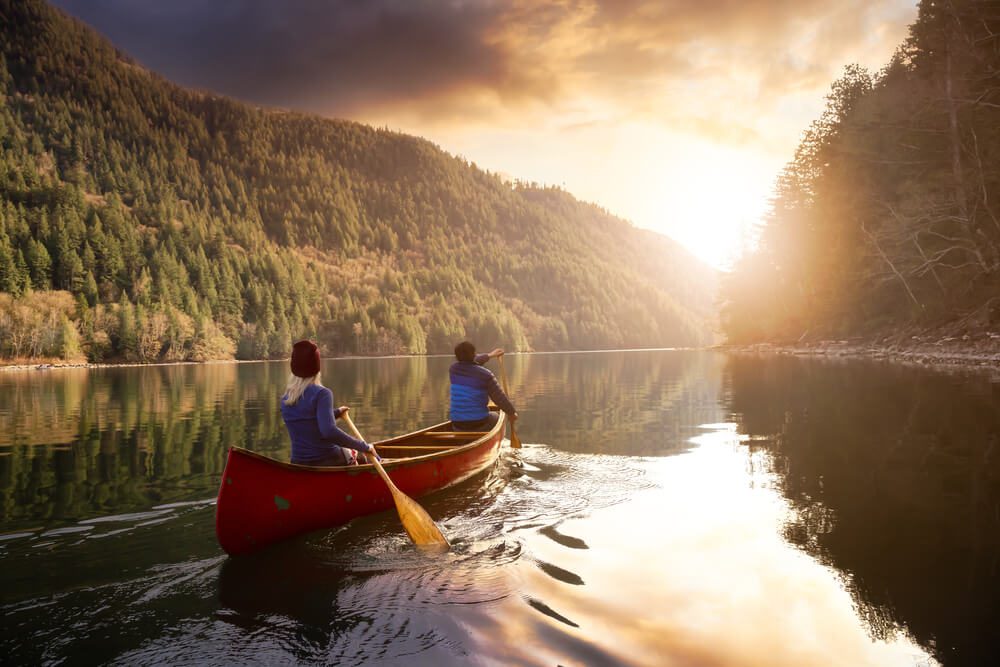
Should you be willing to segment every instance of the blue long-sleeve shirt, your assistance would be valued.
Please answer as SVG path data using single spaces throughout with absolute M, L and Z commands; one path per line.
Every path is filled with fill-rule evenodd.
M 292 463 L 307 465 L 317 463 L 338 453 L 341 446 L 363 452 L 370 451 L 370 446 L 339 429 L 336 424 L 336 418 L 340 416 L 340 409 L 334 409 L 334 399 L 331 389 L 313 383 L 307 387 L 294 405 L 286 405 L 282 396 L 280 410 L 290 436 L 292 445 L 291 458 Z
M 482 366 L 489 358 L 488 354 L 476 355 L 474 363 L 457 361 L 451 365 L 449 372 L 451 384 L 450 395 L 450 417 L 451 421 L 471 422 L 485 419 L 489 416 L 488 401 L 490 397 L 506 414 L 514 414 L 516 411 L 509 399 L 500 387 L 493 373 Z

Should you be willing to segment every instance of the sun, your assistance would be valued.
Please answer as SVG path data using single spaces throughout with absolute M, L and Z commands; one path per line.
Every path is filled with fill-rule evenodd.
M 547 127 L 518 131 L 531 137 L 531 141 L 518 141 L 519 134 L 496 130 L 476 132 L 448 132 L 439 129 L 435 138 L 452 151 L 462 155 L 493 155 L 496 161 L 485 166 L 494 171 L 512 174 L 523 180 L 546 183 L 546 174 L 560 173 L 560 181 L 547 184 L 561 186 L 581 200 L 594 203 L 638 226 L 673 237 L 698 258 L 717 268 L 726 269 L 735 261 L 754 224 L 759 222 L 766 209 L 775 178 L 786 160 L 785 152 L 770 152 L 755 144 L 734 145 L 723 143 L 722 139 L 693 132 L 674 131 L 656 122 L 633 122 L 584 124 L 556 131 Z
M 665 224 L 660 230 L 680 243 L 695 256 L 715 268 L 725 270 L 732 266 L 749 240 L 752 227 L 759 222 L 761 214 L 759 199 L 766 199 L 767 192 L 748 192 L 741 196 L 732 190 L 721 196 L 715 187 L 701 180 L 688 184 L 684 198 L 674 199 L 662 214 Z
M 761 161 L 758 155 L 725 147 L 696 144 L 690 148 L 681 168 L 672 167 L 661 175 L 662 185 L 656 198 L 650 201 L 650 212 L 642 218 L 656 221 L 651 227 L 675 239 L 697 257 L 716 268 L 724 270 L 731 267 L 750 239 L 753 227 L 760 222 L 766 212 L 777 167 Z

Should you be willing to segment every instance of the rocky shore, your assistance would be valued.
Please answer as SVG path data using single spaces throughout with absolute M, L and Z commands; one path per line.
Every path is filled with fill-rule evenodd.
M 90 369 L 107 368 L 188 365 L 231 363 L 248 363 L 240 360 L 181 361 L 175 362 L 141 363 L 132 362 L 112 363 L 99 363 L 77 362 L 58 360 L 41 360 L 25 361 L 19 360 L 15 362 L 8 362 L 0 361 L 0 372 L 23 371 L 35 370 L 40 371 L 64 369 Z
M 709 348 L 730 353 L 762 355 L 773 354 L 823 358 L 862 358 L 925 366 L 956 367 L 986 367 L 1000 372 L 1000 330 L 954 335 L 928 334 L 896 334 L 873 337 L 832 340 L 820 340 L 742 345 L 720 344 Z M 90 363 L 46 359 L 8 361 L 5 366 L 0 359 L 0 372 L 83 368 L 88 369 L 120 367 L 253 362 L 233 360 L 146 363 L 125 362 L 121 363 Z
M 803 341 L 791 343 L 766 343 L 750 345 L 721 345 L 717 349 L 739 354 L 776 354 L 826 358 L 862 358 L 925 366 L 956 367 L 983 367 L 1000 371 L 1000 332 L 989 331 L 952 336 L 928 334 L 892 335 L 861 339 Z

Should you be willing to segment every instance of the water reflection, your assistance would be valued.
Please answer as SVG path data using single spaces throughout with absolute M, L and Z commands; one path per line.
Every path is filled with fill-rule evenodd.
M 63 521 L 145 508 L 160 503 L 197 498 L 213 492 L 228 445 L 277 431 L 274 417 L 241 408 L 255 399 L 255 383 L 239 383 L 241 367 L 234 365 L 211 365 L 203 367 L 169 367 L 14 373 L 0 376 L 0 516 L 8 528 L 39 521 Z
M 887 365 L 822 363 L 786 358 L 770 359 L 733 358 L 725 371 L 733 411 L 739 415 L 740 431 L 751 436 L 749 448 L 767 452 L 781 491 L 798 510 L 785 526 L 786 538 L 840 572 L 873 636 L 886 638 L 904 626 L 947 665 L 989 665 L 1000 648 L 993 637 L 1000 617 L 1000 439 L 1000 383 L 984 375 L 930 373 L 917 369 Z
M 690 448 L 689 438 L 696 434 L 698 425 L 720 420 L 719 402 L 722 356 L 709 353 L 698 354 L 663 351 L 646 351 L 628 353 L 542 355 L 524 358 L 531 364 L 515 371 L 516 394 L 525 405 L 525 429 L 528 437 L 540 442 L 559 443 L 559 448 L 580 452 L 656 456 L 676 454 Z
M 813 493 L 807 504 L 793 488 L 806 468 L 787 458 L 786 416 L 802 396 L 763 396 L 777 380 L 774 370 L 737 366 L 714 353 L 652 351 L 510 357 L 507 361 L 524 450 L 505 449 L 495 469 L 421 501 L 455 546 L 443 557 L 429 557 L 412 549 L 393 512 L 364 517 L 343 528 L 306 535 L 246 559 L 227 560 L 214 542 L 212 505 L 227 446 L 234 443 L 286 458 L 289 444 L 274 403 L 286 380 L 284 363 L 113 369 L 91 373 L 0 373 L 0 492 L 3 526 L 0 536 L 0 650 L 14 663 L 92 662 L 233 664 L 256 663 L 382 664 L 661 665 L 926 664 L 927 655 L 911 641 L 905 615 L 891 616 L 885 630 L 873 638 L 837 572 L 855 572 L 824 551 L 795 549 L 785 539 L 820 544 L 811 534 L 835 535 L 842 524 L 838 508 Z M 447 410 L 447 358 L 330 360 L 324 367 L 324 382 L 355 411 L 359 427 L 371 440 L 442 420 Z M 838 393 L 860 393 L 867 375 L 833 384 Z M 762 439 L 745 442 L 728 418 L 730 409 L 741 413 L 742 430 Z
M 642 467 L 645 489 L 633 489 L 627 501 L 582 514 L 570 515 L 555 526 L 535 529 L 523 536 L 526 555 L 509 569 L 522 596 L 500 600 L 490 614 L 470 621 L 479 650 L 502 664 L 539 665 L 565 663 L 567 655 L 586 665 L 845 665 L 930 665 L 927 655 L 904 631 L 873 640 L 859 620 L 836 572 L 786 544 L 779 530 L 790 514 L 788 506 L 773 489 L 773 473 L 759 469 L 752 473 L 755 484 L 748 484 L 745 450 L 734 428 L 705 428 L 696 448 L 682 457 L 646 459 Z M 549 571 L 542 564 L 553 563 L 573 575 L 570 581 Z
M 287 459 L 288 438 L 275 405 L 287 379 L 285 363 L 223 364 L 0 373 L 0 517 L 7 532 L 42 521 L 58 522 L 144 509 L 152 505 L 214 495 L 229 445 L 238 445 Z M 522 436 L 540 442 L 558 442 L 562 448 L 576 451 L 655 455 L 675 453 L 687 448 L 686 436 L 713 411 L 719 376 L 710 357 L 647 352 L 626 354 L 521 356 L 510 358 L 511 391 L 523 415 Z M 447 418 L 447 368 L 452 359 L 442 358 L 327 360 L 323 381 L 334 390 L 339 403 L 351 404 L 360 428 L 369 440 L 397 435 Z

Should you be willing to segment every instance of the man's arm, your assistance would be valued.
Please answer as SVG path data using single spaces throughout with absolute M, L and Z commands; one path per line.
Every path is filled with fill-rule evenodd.
M 475 363 L 479 365 L 483 365 L 489 361 L 489 359 L 501 356 L 504 354 L 504 350 L 501 348 L 496 348 L 488 353 L 478 354 L 474 359 Z
M 490 373 L 490 378 L 486 388 L 489 396 L 498 407 L 510 416 L 516 415 L 516 409 L 502 389 L 494 376 Z

